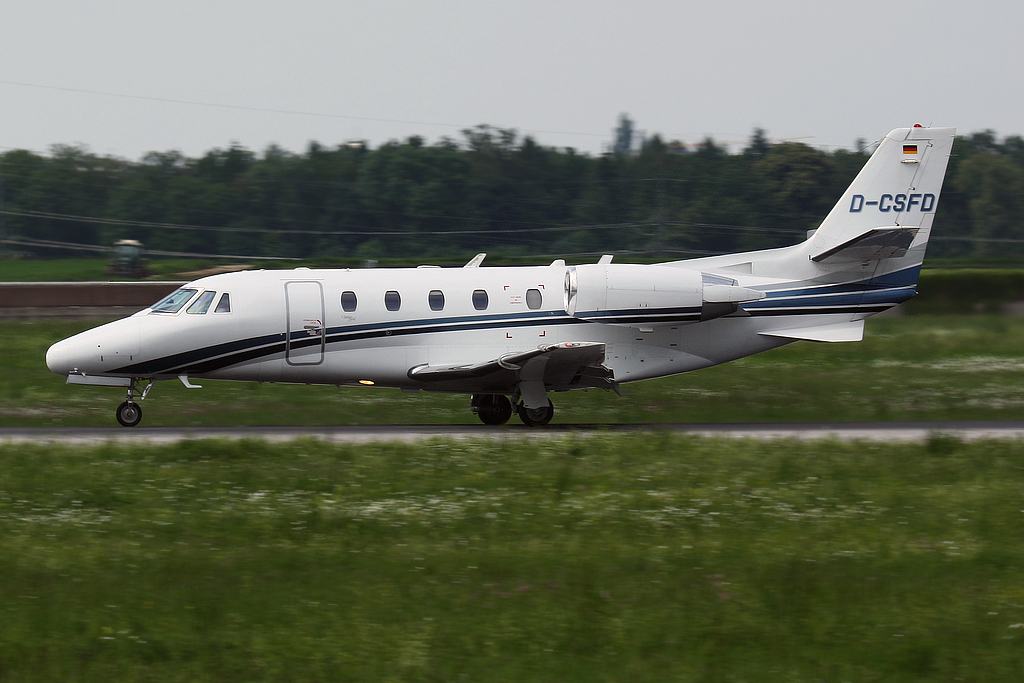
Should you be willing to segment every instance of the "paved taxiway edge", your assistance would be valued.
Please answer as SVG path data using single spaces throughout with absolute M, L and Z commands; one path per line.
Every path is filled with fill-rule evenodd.
M 936 434 L 944 434 L 967 440 L 1024 438 L 1024 422 L 952 421 L 945 422 L 793 423 L 554 425 L 540 430 L 517 425 L 490 427 L 479 425 L 421 425 L 262 427 L 201 427 L 189 428 L 167 427 L 122 428 L 116 427 L 79 428 L 0 428 L 0 443 L 59 443 L 69 445 L 91 445 L 111 442 L 158 444 L 200 439 L 256 439 L 277 442 L 308 438 L 334 443 L 411 442 L 433 439 L 490 439 L 494 440 L 555 439 L 572 435 L 592 437 L 609 434 L 664 432 L 722 438 L 818 440 L 831 438 L 875 442 L 922 442 Z

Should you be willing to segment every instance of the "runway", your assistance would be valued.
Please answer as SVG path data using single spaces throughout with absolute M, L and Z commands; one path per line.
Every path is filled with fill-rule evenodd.
M 571 436 L 597 437 L 608 434 L 668 432 L 674 434 L 726 438 L 813 440 L 830 438 L 876 442 L 922 442 L 934 434 L 950 435 L 968 441 L 988 438 L 1017 439 L 1024 437 L 1024 421 L 946 421 L 942 422 L 883 422 L 664 424 L 596 424 L 552 425 L 539 429 L 516 425 L 493 427 L 479 425 L 292 426 L 176 427 L 122 427 L 0 428 L 0 443 L 58 443 L 70 445 L 92 445 L 110 442 L 162 444 L 192 439 L 259 439 L 277 442 L 311 438 L 333 443 L 410 442 L 434 439 L 535 440 L 564 438 Z

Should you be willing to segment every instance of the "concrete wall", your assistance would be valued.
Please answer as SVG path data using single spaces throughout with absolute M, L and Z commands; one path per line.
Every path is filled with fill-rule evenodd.
M 152 305 L 185 283 L 176 281 L 146 282 L 0 282 L 0 318 L 46 318 L 59 317 L 82 318 L 111 318 L 125 316 Z

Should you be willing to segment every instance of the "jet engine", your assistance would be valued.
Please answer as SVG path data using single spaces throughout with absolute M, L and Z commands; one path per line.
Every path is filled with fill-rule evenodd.
M 765 298 L 765 293 L 740 286 L 731 278 L 688 269 L 659 265 L 625 264 L 588 264 L 568 268 L 565 280 L 564 303 L 567 314 L 582 320 L 644 328 L 708 320 L 736 312 L 740 304 Z

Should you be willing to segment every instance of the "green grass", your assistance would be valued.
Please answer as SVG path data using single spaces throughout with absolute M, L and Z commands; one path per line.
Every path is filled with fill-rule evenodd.
M 1019 681 L 1024 674 L 1024 539 L 1019 496 L 1024 483 L 1024 445 L 1018 442 L 965 443 L 937 434 L 922 445 L 729 441 L 655 434 L 643 436 L 570 437 L 528 444 L 511 440 L 346 446 L 307 441 L 272 446 L 261 442 L 188 441 L 168 446 L 107 445 L 82 449 L 37 445 L 0 446 L 0 680 L 20 681 L 754 681 Z
M 922 272 L 919 287 L 920 295 L 906 304 L 906 310 L 913 313 L 951 314 L 979 313 L 999 313 L 1001 307 L 1008 303 L 1024 301 L 1024 270 L 1018 268 L 1008 268 L 927 270 Z
M 95 281 L 106 281 L 112 279 L 106 270 L 110 258 L 98 259 L 42 259 L 0 260 L 0 281 L 11 282 Z M 147 262 L 147 266 L 152 274 L 158 278 L 177 279 L 177 273 L 203 269 L 215 265 L 213 261 L 201 259 L 155 259 Z
M 34 259 L 12 260 L 0 260 L 0 281 L 17 282 L 83 281 L 95 281 L 108 280 L 105 269 L 109 259 Z
M 603 391 L 573 392 L 552 395 L 556 408 L 555 423 L 809 421 L 997 419 L 1020 419 L 1024 413 L 1024 319 L 992 316 L 921 316 L 869 319 L 864 342 L 844 344 L 795 343 L 787 347 L 706 370 L 623 386 L 632 396 L 620 397 Z M 390 389 L 276 385 L 197 380 L 205 388 L 189 391 L 176 381 L 158 382 L 143 405 L 146 426 L 391 424 L 396 423 L 476 423 L 466 396 L 424 393 L 409 394 Z M 0 322 L 4 352 L 0 357 L 0 421 L 9 426 L 114 426 L 113 412 L 125 394 L 121 389 L 69 386 L 44 366 L 45 351 L 51 343 L 95 324 L 87 322 Z

